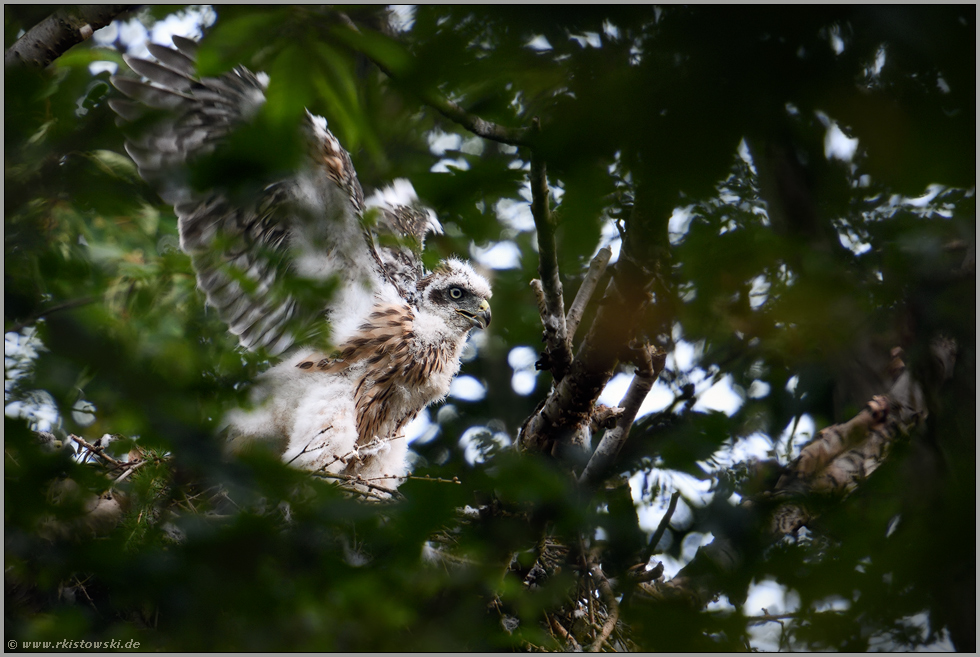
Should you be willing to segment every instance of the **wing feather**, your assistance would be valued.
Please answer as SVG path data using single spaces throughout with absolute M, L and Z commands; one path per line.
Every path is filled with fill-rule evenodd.
M 136 134 L 128 135 L 126 148 L 143 178 L 157 187 L 163 199 L 175 205 L 182 249 L 191 256 L 199 285 L 218 314 L 247 349 L 263 348 L 275 356 L 288 348 L 326 311 L 334 323 L 359 324 L 357 314 L 366 312 L 369 305 L 352 303 L 349 297 L 312 307 L 300 303 L 291 290 L 296 277 L 327 280 L 338 276 L 347 288 L 377 293 L 387 280 L 383 263 L 362 223 L 365 200 L 349 155 L 326 126 L 326 121 L 310 114 L 302 128 L 310 144 L 310 161 L 291 177 L 270 183 L 247 202 L 218 189 L 200 193 L 189 186 L 187 164 L 213 152 L 232 132 L 255 118 L 265 101 L 265 80 L 242 67 L 215 78 L 199 78 L 195 71 L 196 42 L 174 36 L 176 50 L 154 44 L 148 47 L 156 62 L 126 56 L 127 65 L 146 80 L 116 75 L 111 82 L 131 100 L 113 99 L 109 104 L 124 122 L 147 121 Z

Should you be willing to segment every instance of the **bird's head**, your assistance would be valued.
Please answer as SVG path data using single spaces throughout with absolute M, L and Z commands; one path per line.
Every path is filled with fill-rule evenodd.
M 491 322 L 491 313 L 488 301 L 492 294 L 489 283 L 468 264 L 456 259 L 449 259 L 441 263 L 434 271 L 419 282 L 419 309 L 429 312 L 443 319 L 446 324 L 464 334 L 473 328 L 485 329 Z

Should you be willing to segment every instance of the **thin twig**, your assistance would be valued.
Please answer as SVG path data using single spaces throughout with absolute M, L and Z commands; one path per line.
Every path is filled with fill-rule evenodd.
M 113 486 L 117 485 L 127 478 L 137 469 L 146 463 L 145 459 L 140 461 L 129 462 L 123 465 L 127 467 L 124 472 L 113 481 Z
M 594 257 L 566 317 L 566 330 L 569 343 L 571 343 L 587 306 L 601 278 L 605 272 L 612 254 L 611 248 L 607 246 L 599 250 L 598 254 Z
M 671 496 L 666 513 L 659 524 L 649 543 L 651 551 L 655 550 L 663 536 L 676 509 L 677 503 L 681 492 L 675 491 Z
M 371 483 L 367 480 L 356 476 L 318 471 L 310 473 L 314 476 L 322 478 L 335 480 L 345 484 L 344 488 L 349 491 L 363 496 L 385 501 L 389 501 L 394 497 L 401 497 L 397 492 Z M 354 486 L 362 486 L 371 490 L 359 490 Z M 379 477 L 375 479 L 384 479 L 388 477 Z M 382 495 L 372 491 L 379 491 Z
M 430 475 L 420 476 L 409 475 L 409 476 L 403 478 L 406 479 L 424 481 L 428 481 L 440 483 L 450 483 L 461 484 L 460 480 L 455 475 L 452 479 L 436 478 L 428 476 Z M 383 478 L 401 478 L 393 475 L 387 475 Z
M 71 300 L 57 304 L 37 313 L 26 319 L 12 325 L 7 331 L 10 332 L 19 332 L 24 328 L 53 313 L 74 308 L 79 306 L 86 305 L 95 301 L 96 297 L 85 297 L 83 298 Z
M 791 614 L 773 615 L 766 613 L 766 614 L 759 616 L 745 618 L 746 622 L 751 624 L 770 622 L 780 622 L 784 620 L 792 620 L 797 618 L 798 614 Z M 764 608 L 763 611 L 767 611 Z
M 89 451 L 89 452 L 97 455 L 104 459 L 116 467 L 126 467 L 126 464 L 119 461 L 107 455 L 103 447 L 97 447 L 78 436 L 70 433 L 69 438 Z

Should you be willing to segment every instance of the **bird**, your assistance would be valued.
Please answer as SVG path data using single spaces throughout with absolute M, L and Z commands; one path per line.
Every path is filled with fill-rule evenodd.
M 147 46 L 155 61 L 124 55 L 125 62 L 141 79 L 123 73 L 110 80 L 126 98 L 112 98 L 109 103 L 127 132 L 125 147 L 141 174 L 176 211 L 181 249 L 190 256 L 198 286 L 243 349 L 262 352 L 277 362 L 253 381 L 248 404 L 228 410 L 221 424 L 234 450 L 260 442 L 273 446 L 287 464 L 391 492 L 409 475 L 404 427 L 430 404 L 444 399 L 460 367 L 461 354 L 471 329 L 486 329 L 491 320 L 489 282 L 464 260 L 450 256 L 428 272 L 420 258 L 427 235 L 443 232 L 436 215 L 408 193 L 408 204 L 390 200 L 392 187 L 386 188 L 373 203 L 367 203 L 349 155 L 321 117 L 306 111 L 297 132 L 305 148 L 302 164 L 269 183 L 262 181 L 244 192 L 220 187 L 202 189 L 190 183 L 192 165 L 220 149 L 235 133 L 256 120 L 266 99 L 269 76 L 240 66 L 213 78 L 196 74 L 197 42 L 175 35 L 172 48 L 152 43 Z M 297 292 L 297 279 L 315 291 L 335 285 L 333 293 L 309 298 Z

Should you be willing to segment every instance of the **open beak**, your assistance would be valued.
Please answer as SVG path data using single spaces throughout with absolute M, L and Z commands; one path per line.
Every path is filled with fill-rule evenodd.
M 491 311 L 488 301 L 482 300 L 478 308 L 478 312 L 474 314 L 462 309 L 456 309 L 456 312 L 468 319 L 474 328 L 486 329 L 491 321 Z

